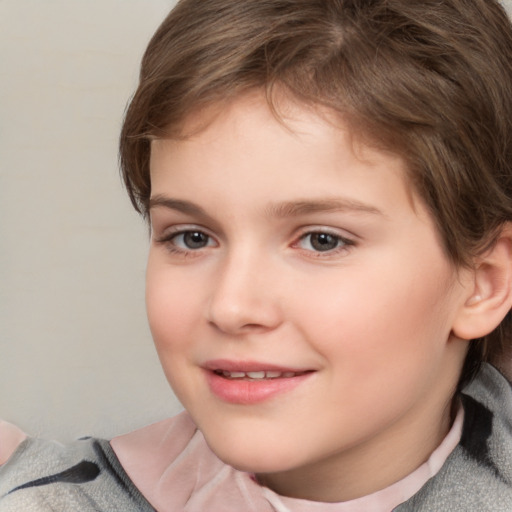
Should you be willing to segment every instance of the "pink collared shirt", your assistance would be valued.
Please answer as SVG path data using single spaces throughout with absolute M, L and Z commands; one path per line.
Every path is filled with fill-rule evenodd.
M 111 445 L 126 473 L 134 484 L 158 512 L 171 512 L 215 510 L 221 511 L 286 512 L 389 512 L 416 494 L 423 485 L 438 472 L 461 438 L 464 412 L 461 406 L 451 429 L 446 437 L 425 463 L 403 479 L 373 494 L 343 503 L 322 503 L 279 496 L 268 488 L 259 485 L 250 474 L 236 470 L 220 461 L 208 447 L 202 434 L 196 427 L 187 412 L 113 439 Z M 0 465 L 6 462 L 26 436 L 20 429 L 6 422 L 0 421 Z

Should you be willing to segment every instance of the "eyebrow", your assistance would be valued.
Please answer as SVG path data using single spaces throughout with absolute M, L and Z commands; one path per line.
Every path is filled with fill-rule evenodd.
M 378 215 L 384 215 L 382 211 L 375 207 L 356 200 L 340 198 L 328 198 L 316 200 L 296 200 L 269 204 L 265 210 L 265 214 L 270 217 L 279 218 L 286 218 L 314 213 L 331 212 L 346 212 L 346 211 Z M 178 211 L 182 213 L 207 218 L 211 218 L 203 208 L 190 201 L 172 198 L 161 195 L 156 195 L 149 200 L 149 210 L 159 207 L 162 207 Z
M 149 210 L 159 207 L 163 207 L 181 212 L 187 214 L 200 216 L 204 217 L 208 217 L 208 215 L 204 209 L 197 205 L 189 201 L 176 199 L 167 197 L 162 195 L 156 195 L 150 198 L 149 203 Z
M 328 198 L 316 200 L 300 200 L 283 202 L 269 205 L 267 212 L 269 216 L 283 218 L 313 213 L 332 212 L 343 212 L 347 211 L 365 213 L 377 215 L 384 215 L 379 209 L 375 207 L 356 200 L 341 198 Z

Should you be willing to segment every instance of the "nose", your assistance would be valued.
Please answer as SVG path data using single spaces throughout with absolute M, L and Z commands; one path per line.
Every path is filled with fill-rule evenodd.
M 209 301 L 207 314 L 209 323 L 219 330 L 229 335 L 242 335 L 247 333 L 272 331 L 282 323 L 282 314 L 277 283 L 277 277 L 272 266 L 256 255 L 240 254 L 228 257 L 220 266 Z

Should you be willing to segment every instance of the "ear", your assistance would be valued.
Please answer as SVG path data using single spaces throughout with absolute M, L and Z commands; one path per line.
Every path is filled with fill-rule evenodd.
M 461 339 L 469 340 L 483 337 L 493 331 L 502 321 L 512 306 L 512 223 L 506 223 L 502 229 L 495 245 L 484 254 L 477 258 L 470 276 L 470 284 L 467 288 L 468 295 L 452 327 L 453 334 Z

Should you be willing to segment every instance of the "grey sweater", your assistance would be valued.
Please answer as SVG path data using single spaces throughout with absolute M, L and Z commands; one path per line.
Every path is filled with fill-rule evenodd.
M 462 398 L 465 414 L 462 438 L 437 475 L 429 480 L 418 493 L 409 500 L 394 509 L 399 512 L 512 512 L 512 389 L 510 383 L 493 367 L 485 364 L 478 376 L 464 391 Z M 0 512 L 63 511 L 106 512 L 154 512 L 153 508 L 130 480 L 107 441 L 89 438 L 66 445 L 30 438 L 23 442 L 5 465 L 0 467 Z M 226 511 L 233 510 L 226 495 Z

